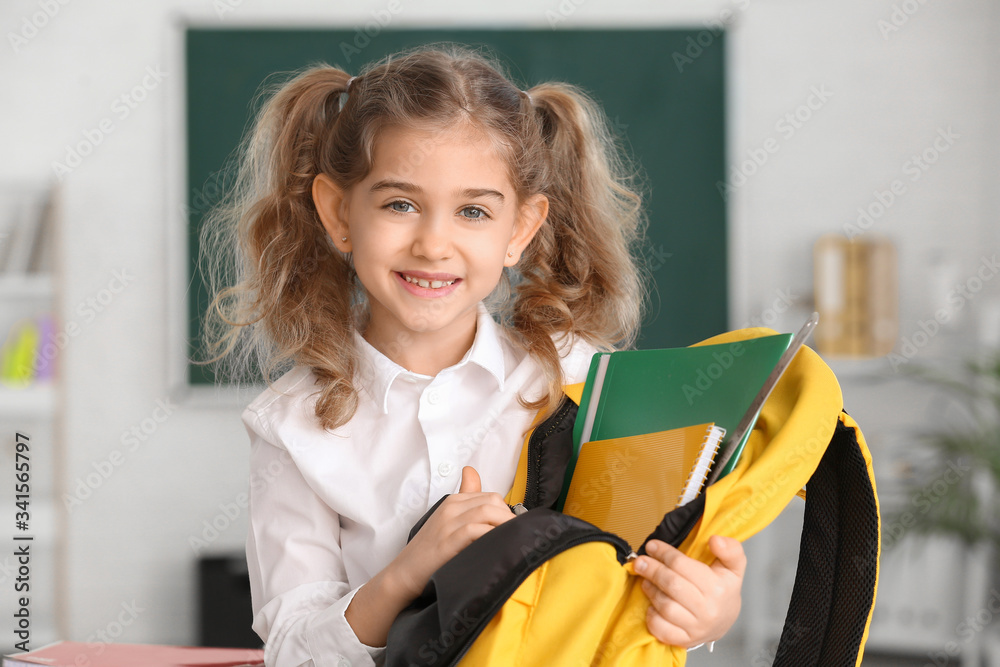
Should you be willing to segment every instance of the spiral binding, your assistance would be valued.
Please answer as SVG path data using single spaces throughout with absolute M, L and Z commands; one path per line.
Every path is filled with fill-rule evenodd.
M 713 424 L 709 428 L 704 440 L 698 457 L 684 485 L 682 493 L 676 506 L 683 506 L 698 496 L 704 484 L 726 432 L 724 428 Z

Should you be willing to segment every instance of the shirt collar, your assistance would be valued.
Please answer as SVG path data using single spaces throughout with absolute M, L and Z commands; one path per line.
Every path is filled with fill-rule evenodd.
M 368 392 L 384 414 L 388 414 L 388 394 L 393 382 L 403 374 L 425 380 L 431 377 L 409 371 L 384 355 L 365 340 L 362 335 L 355 330 L 355 339 L 359 355 L 359 365 L 358 378 L 360 383 Z M 499 390 L 503 389 L 505 377 L 504 355 L 501 339 L 502 333 L 501 329 L 481 302 L 478 307 L 476 333 L 472 346 L 458 363 L 442 371 L 453 371 L 470 364 L 474 364 L 489 372 L 496 382 Z

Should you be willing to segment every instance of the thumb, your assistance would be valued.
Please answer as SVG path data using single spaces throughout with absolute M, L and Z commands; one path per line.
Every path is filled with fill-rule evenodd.
M 716 570 L 721 569 L 729 570 L 738 577 L 743 577 L 746 566 L 746 557 L 741 543 L 733 538 L 716 535 L 710 538 L 709 547 L 712 553 L 716 556 L 717 560 L 711 567 Z
M 462 480 L 459 493 L 476 493 L 481 492 L 481 480 L 477 471 L 472 466 L 464 466 L 462 473 Z

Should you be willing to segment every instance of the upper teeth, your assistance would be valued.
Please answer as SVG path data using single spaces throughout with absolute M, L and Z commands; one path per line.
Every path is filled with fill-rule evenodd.
M 444 281 L 420 279 L 404 274 L 406 281 L 424 288 L 436 289 L 453 284 L 455 280 Z

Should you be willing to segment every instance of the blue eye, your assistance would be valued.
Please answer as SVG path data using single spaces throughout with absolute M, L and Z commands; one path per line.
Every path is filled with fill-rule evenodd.
M 476 221 L 489 219 L 489 216 L 484 209 L 473 206 L 469 206 L 462 209 L 463 216 L 470 220 L 474 220 Z
M 415 209 L 410 203 L 403 200 L 395 200 L 386 205 L 386 208 L 397 213 L 407 213 Z

